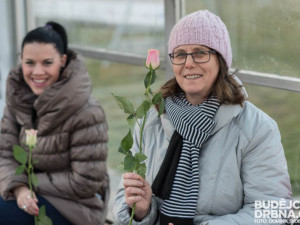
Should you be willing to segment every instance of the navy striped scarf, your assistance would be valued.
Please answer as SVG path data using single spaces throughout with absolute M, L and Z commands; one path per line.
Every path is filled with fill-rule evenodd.
M 176 130 L 183 138 L 182 148 L 177 168 L 175 174 L 171 191 L 169 198 L 164 201 L 161 210 L 161 217 L 167 218 L 168 222 L 172 222 L 175 224 L 184 224 L 188 221 L 192 221 L 195 215 L 195 211 L 197 206 L 199 186 L 199 173 L 198 169 L 199 161 L 199 152 L 203 143 L 207 140 L 211 132 L 215 125 L 213 118 L 219 107 L 220 103 L 215 97 L 210 97 L 200 105 L 194 106 L 188 102 L 182 93 L 178 96 L 166 98 L 166 111 L 170 117 Z

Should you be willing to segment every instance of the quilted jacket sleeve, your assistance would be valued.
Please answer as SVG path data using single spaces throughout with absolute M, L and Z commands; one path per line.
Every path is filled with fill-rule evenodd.
M 222 216 L 203 215 L 199 215 L 194 219 L 196 225 L 220 225 L 259 224 L 261 222 L 255 222 L 255 206 L 254 204 L 256 200 L 271 200 L 279 202 L 282 198 L 287 200 L 291 199 L 291 189 L 289 177 L 287 170 L 287 166 L 281 141 L 279 130 L 275 122 L 269 120 L 262 124 L 257 128 L 246 149 L 244 149 L 241 171 L 241 176 L 244 189 L 244 206 L 235 214 L 230 214 Z M 274 222 L 270 224 L 282 224 Z
M 66 171 L 47 173 L 38 173 L 39 185 L 37 191 L 42 194 L 73 199 L 87 198 L 93 196 L 95 193 L 104 191 L 108 186 L 108 179 L 106 166 L 108 134 L 107 133 L 108 128 L 103 110 L 98 106 L 88 107 L 88 108 L 74 116 L 70 130 L 70 138 L 69 142 L 70 148 L 70 153 L 71 167 Z
M 13 154 L 13 145 L 20 143 L 18 138 L 19 134 L 19 126 L 14 116 L 6 106 L 4 111 L 4 115 L 2 119 L 1 125 L 0 142 L 0 189 L 1 197 L 5 200 L 10 200 L 15 198 L 12 192 L 13 189 L 21 185 L 27 184 L 27 177 L 25 174 L 19 175 L 15 175 L 15 171 L 19 163 L 14 159 Z

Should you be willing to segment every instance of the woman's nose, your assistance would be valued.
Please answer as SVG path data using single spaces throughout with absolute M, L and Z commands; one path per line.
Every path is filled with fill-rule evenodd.
M 195 67 L 195 63 L 193 58 L 192 55 L 187 55 L 186 62 L 185 63 L 185 67 L 188 68 L 194 68 Z
M 44 73 L 44 69 L 43 69 L 42 65 L 36 64 L 34 68 L 33 73 L 35 75 L 40 75 Z

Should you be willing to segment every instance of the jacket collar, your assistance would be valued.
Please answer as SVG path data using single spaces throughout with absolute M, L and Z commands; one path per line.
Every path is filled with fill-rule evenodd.
M 211 134 L 212 135 L 229 123 L 238 115 L 239 115 L 243 108 L 242 106 L 238 104 L 232 105 L 233 104 L 228 105 L 222 104 L 219 108 L 213 120 L 216 122 L 216 125 L 212 131 Z

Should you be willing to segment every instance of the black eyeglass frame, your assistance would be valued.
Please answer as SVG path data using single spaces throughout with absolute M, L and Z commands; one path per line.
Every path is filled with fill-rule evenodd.
M 186 58 L 185 56 L 185 60 L 184 62 L 179 64 L 173 63 L 172 59 L 174 59 L 174 54 L 176 53 L 172 53 L 168 54 L 170 59 L 171 63 L 175 65 L 184 65 L 186 62 L 188 54 L 189 56 L 190 54 L 192 58 L 195 63 L 200 64 L 208 62 L 210 59 L 210 54 L 216 54 L 216 51 L 212 50 L 208 51 L 198 51 L 190 53 L 182 53 L 185 54 Z M 194 54 L 198 52 L 202 52 L 209 53 L 209 56 L 207 61 L 203 62 L 196 62 L 193 55 Z

